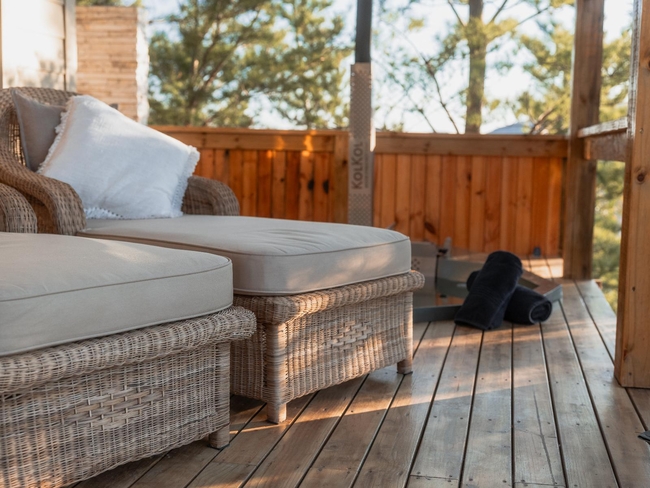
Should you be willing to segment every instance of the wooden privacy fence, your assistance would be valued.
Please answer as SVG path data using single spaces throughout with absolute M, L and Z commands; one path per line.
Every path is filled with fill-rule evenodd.
M 481 252 L 503 249 L 520 254 L 532 254 L 537 247 L 546 256 L 560 253 L 563 168 L 567 150 L 565 137 L 535 136 L 497 136 L 378 133 L 375 160 L 374 225 L 391 228 L 408 235 L 415 241 L 427 240 L 440 244 L 450 236 L 455 246 Z M 242 215 L 333 222 L 347 222 L 347 131 L 296 131 L 168 127 L 155 128 L 201 150 L 201 159 L 194 174 L 226 182 L 240 199 Z

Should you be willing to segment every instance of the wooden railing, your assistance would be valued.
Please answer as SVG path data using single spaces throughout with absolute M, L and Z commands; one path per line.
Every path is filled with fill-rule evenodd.
M 532 254 L 537 247 L 545 255 L 556 255 L 560 252 L 563 167 L 567 152 L 567 142 L 563 137 L 525 136 L 487 136 L 378 133 L 375 161 L 374 225 L 389 227 L 408 235 L 415 241 L 427 240 L 441 244 L 446 237 L 451 237 L 455 246 L 482 252 L 504 249 L 520 254 Z M 165 127 L 156 128 L 199 149 L 202 155 L 195 174 L 224 181 L 234 190 L 240 201 L 243 215 L 320 221 L 347 222 L 347 131 L 286 131 Z
M 628 123 L 628 119 L 625 118 L 602 123 L 579 130 L 577 134 L 578 138 L 583 140 L 584 144 L 584 159 L 589 160 L 597 160 L 626 161 L 627 155 L 628 133 L 627 135 Z

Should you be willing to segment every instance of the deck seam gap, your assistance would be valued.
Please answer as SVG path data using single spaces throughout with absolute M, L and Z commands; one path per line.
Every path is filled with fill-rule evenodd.
M 471 430 L 473 417 L 474 405 L 476 395 L 476 391 L 483 350 L 485 332 L 481 332 L 481 339 L 479 347 L 479 352 L 475 371 L 474 382 L 472 390 L 472 395 L 468 419 L 467 430 L 463 452 L 461 468 L 459 474 L 459 486 L 462 486 L 465 468 L 465 464 L 468 446 L 468 442 Z
M 159 463 L 160 463 L 169 451 L 160 454 L 160 456 L 158 460 L 153 464 L 143 473 L 135 480 L 126 487 L 126 488 L 130 488 L 132 487 L 136 484 L 151 470 Z M 73 488 L 87 480 L 83 480 L 76 483 L 69 488 Z
M 243 481 L 240 485 L 240 487 L 245 486 L 255 473 L 268 457 L 273 451 L 297 420 L 314 400 L 318 392 L 313 393 L 311 398 L 303 407 L 290 423 L 289 425 L 278 439 L 268 451 L 264 457 L 258 462 L 256 466 Z
M 413 475 L 412 473 L 413 467 L 421 446 L 429 419 L 435 398 L 444 370 L 453 339 L 457 330 L 457 326 L 454 324 L 454 329 L 451 335 L 447 349 L 441 365 L 439 374 L 435 384 L 430 402 L 422 429 L 420 432 L 414 455 L 410 462 L 406 479 L 406 484 L 408 484 L 408 478 Z
M 354 476 L 349 485 L 349 486 L 353 487 L 355 485 L 370 452 L 373 446 L 376 439 L 377 435 L 380 431 L 382 426 L 389 411 L 392 406 L 406 375 L 403 376 L 398 385 L 393 396 L 380 421 L 372 439 L 367 448 L 363 456 L 356 472 Z
M 200 469 L 184 487 L 185 488 L 189 487 L 210 464 L 228 448 L 227 447 L 218 451 L 215 455 L 210 461 L 206 463 L 204 467 Z M 264 402 L 262 405 L 258 407 L 256 411 L 244 425 L 230 440 L 229 444 L 246 428 L 261 411 L 265 406 Z
M 561 309 L 569 336 L 576 358 L 578 362 L 591 404 L 604 444 L 617 485 L 620 487 L 621 485 L 618 473 L 612 457 L 609 444 L 603 428 L 601 419 L 597 408 L 596 407 L 589 383 L 585 374 L 583 365 L 575 343 L 569 322 L 564 307 L 563 303 L 560 303 Z M 574 281 L 573 286 L 577 287 Z
M 578 287 L 576 283 L 576 288 L 589 314 L 592 321 L 602 340 L 608 355 L 614 365 L 614 359 L 611 355 L 609 349 L 606 344 L 599 328 L 596 320 L 579 286 Z M 644 429 L 648 431 L 648 427 L 640 411 L 638 406 L 630 392 L 629 388 L 624 387 L 626 393 L 631 402 L 636 413 Z
M 562 436 L 559 422 L 557 417 L 556 406 L 556 400 L 554 394 L 550 372 L 548 365 L 548 359 L 546 351 L 546 348 L 544 328 L 540 326 L 541 344 L 547 382 L 551 403 L 559 452 L 562 469 L 562 475 L 564 479 L 564 485 L 568 487 L 569 483 L 566 464 L 564 448 L 562 441 L 563 437 Z
M 510 373 L 511 385 L 511 420 L 510 424 L 511 430 L 511 451 L 510 455 L 511 459 L 511 486 L 515 486 L 516 482 L 515 477 L 516 468 L 515 463 L 515 420 L 515 390 L 514 386 L 515 378 L 514 349 L 515 339 L 514 335 L 515 329 L 515 324 L 511 322 L 511 369 Z
M 587 311 L 595 327 L 609 357 L 614 365 L 614 358 L 612 357 L 606 342 L 596 321 L 580 289 L 580 288 L 574 280 L 575 287 Z
M 317 452 L 314 456 L 312 460 L 306 468 L 303 474 L 298 481 L 296 485 L 297 487 L 300 486 L 318 458 L 324 448 L 339 425 L 343 418 L 358 395 L 363 386 L 369 377 L 370 373 L 366 373 L 361 383 L 351 399 L 326 437 L 321 444 Z
M 349 485 L 352 488 L 356 483 L 369 454 L 373 446 L 377 436 L 381 429 L 388 413 L 393 404 L 395 399 L 398 394 L 402 384 L 406 375 L 403 375 L 393 395 L 389 404 L 385 410 L 372 439 L 367 448 L 363 456 L 355 474 Z M 424 331 L 414 351 L 413 356 L 414 358 L 420 348 L 421 343 L 429 329 L 434 322 L 430 321 Z
M 628 387 L 624 387 L 628 397 L 629 398 L 638 417 L 643 427 L 646 431 L 649 430 L 647 425 L 641 413 L 633 396 L 631 395 L 630 390 Z

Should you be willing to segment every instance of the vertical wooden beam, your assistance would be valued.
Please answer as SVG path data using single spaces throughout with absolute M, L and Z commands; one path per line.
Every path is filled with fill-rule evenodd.
M 576 23 L 573 58 L 569 154 L 566 171 L 564 231 L 564 240 L 563 253 L 565 278 L 582 279 L 590 278 L 592 270 L 593 235 L 596 176 L 596 161 L 585 160 L 583 156 L 583 140 L 576 138 L 579 129 L 599 123 L 599 117 L 603 44 L 604 0 L 576 0 Z
M 348 165 L 349 143 L 349 134 L 347 131 L 336 135 L 334 145 L 334 158 L 330 180 L 330 187 L 332 207 L 330 210 L 333 222 L 340 223 L 347 223 L 348 219 Z
M 76 91 L 77 59 L 77 40 L 76 29 L 75 0 L 65 0 L 64 8 L 65 8 L 64 20 L 65 24 L 65 90 L 70 91 Z
M 619 291 L 615 370 L 616 377 L 623 386 L 650 388 L 650 274 L 648 264 L 650 249 L 650 134 L 650 0 L 635 0 L 628 119 L 628 147 L 625 177 Z

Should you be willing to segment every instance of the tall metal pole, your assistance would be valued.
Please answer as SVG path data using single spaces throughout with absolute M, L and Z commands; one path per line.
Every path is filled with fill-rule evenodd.
M 355 61 L 351 69 L 351 81 L 350 120 L 349 135 L 350 139 L 349 150 L 349 185 L 348 208 L 348 222 L 352 224 L 372 226 L 373 208 L 373 176 L 375 137 L 375 131 L 373 126 L 371 59 L 370 51 L 372 28 L 372 0 L 357 0 L 357 11 Z

